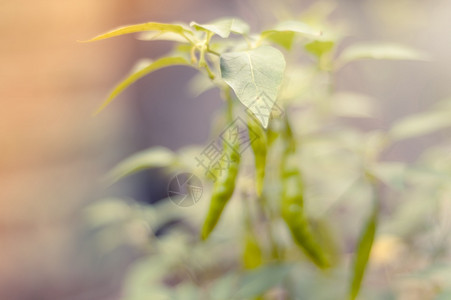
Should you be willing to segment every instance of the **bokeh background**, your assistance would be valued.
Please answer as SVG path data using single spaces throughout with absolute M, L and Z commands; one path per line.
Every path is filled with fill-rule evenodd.
M 154 73 L 135 84 L 99 116 L 91 116 L 111 88 L 139 58 L 156 58 L 172 47 L 168 42 L 143 42 L 129 36 L 88 44 L 76 42 L 121 25 L 149 21 L 169 22 L 194 20 L 204 22 L 223 16 L 236 15 L 246 20 L 257 30 L 288 16 L 295 17 L 313 1 L 244 1 L 168 0 L 164 1 L 138 0 L 46 0 L 40 1 L 0 0 L 0 299 L 10 300 L 15 299 L 116 299 L 127 267 L 137 254 L 130 249 L 122 249 L 107 257 L 99 255 L 94 244 L 85 231 L 80 213 L 85 205 L 106 196 L 128 197 L 149 203 L 165 196 L 167 181 L 150 172 L 140 174 L 109 188 L 102 180 L 105 173 L 120 160 L 138 151 L 158 144 L 175 149 L 187 144 L 202 143 L 207 140 L 212 117 L 220 102 L 217 91 L 210 91 L 197 98 L 186 93 L 186 86 L 195 71 L 170 68 Z M 337 76 L 337 89 L 352 90 L 368 94 L 377 99 L 378 118 L 361 125 L 370 128 L 386 128 L 399 117 L 423 110 L 434 103 L 451 95 L 451 2 L 446 0 L 345 0 L 340 0 L 331 17 L 348 22 L 352 35 L 345 41 L 391 41 L 410 45 L 428 53 L 433 61 L 425 63 L 395 62 L 374 62 L 356 63 L 344 68 Z M 428 136 L 399 144 L 387 153 L 391 159 L 412 160 L 435 136 Z

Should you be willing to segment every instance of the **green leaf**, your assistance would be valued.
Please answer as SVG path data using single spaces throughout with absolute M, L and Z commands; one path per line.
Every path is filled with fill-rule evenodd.
M 345 49 L 341 54 L 340 59 L 342 62 L 346 62 L 363 59 L 395 60 L 428 60 L 428 56 L 418 51 L 402 45 L 385 43 L 386 44 L 376 43 L 359 43 L 351 46 Z
M 320 37 L 322 33 L 318 30 L 305 23 L 298 21 L 293 20 L 289 20 L 280 23 L 273 27 L 269 29 L 262 32 L 262 36 L 267 36 L 276 32 L 291 32 L 295 33 L 300 34 L 307 37 L 314 38 Z
M 221 75 L 224 80 L 234 91 L 239 100 L 252 112 L 265 128 L 268 126 L 271 110 L 277 98 L 279 89 L 282 82 L 286 63 L 283 54 L 275 48 L 268 46 L 263 46 L 248 51 L 232 52 L 221 54 L 220 61 Z
M 134 69 L 129 76 L 118 84 L 113 90 L 108 97 L 104 102 L 94 114 L 95 115 L 102 111 L 114 98 L 129 86 L 136 81 L 148 74 L 154 71 L 168 66 L 177 65 L 190 65 L 188 61 L 181 57 L 164 57 L 152 62 L 148 62 L 143 65 L 141 64 Z
M 282 46 L 287 49 L 291 49 L 295 34 L 299 34 L 305 37 L 312 38 L 316 38 L 321 36 L 321 32 L 312 27 L 305 23 L 298 21 L 293 20 L 289 20 L 280 23 L 275 26 L 274 27 L 264 31 L 261 34 L 261 38 L 268 39 Z
M 201 289 L 197 286 L 192 283 L 180 283 L 182 284 L 178 284 L 176 288 L 172 287 L 172 295 L 171 299 L 174 300 L 197 300 L 202 298 L 201 295 Z
M 213 300 L 236 299 L 231 297 L 238 284 L 240 279 L 238 274 L 235 272 L 229 272 L 221 275 L 218 279 L 213 282 L 209 289 L 209 299 Z
M 151 31 L 149 32 L 145 32 L 141 33 L 138 37 L 139 40 L 148 41 L 162 40 L 167 41 L 172 41 L 182 43 L 189 43 L 189 41 L 184 37 L 183 36 L 176 33 L 170 32 L 163 32 Z
M 180 24 L 170 24 L 150 22 L 148 23 L 137 24 L 120 27 L 118 28 L 97 36 L 91 39 L 83 42 L 90 42 L 104 39 L 132 33 L 147 31 L 151 31 L 170 32 L 179 34 L 183 36 L 186 33 L 190 32 L 186 27 Z
M 282 31 L 278 32 L 275 32 L 270 35 L 266 38 L 273 42 L 280 45 L 281 46 L 288 50 L 290 50 L 292 47 L 295 35 L 295 33 L 291 31 Z
M 351 282 L 349 300 L 355 300 L 360 290 L 361 285 L 365 272 L 369 259 L 375 235 L 376 231 L 379 209 L 377 204 L 374 204 L 374 207 L 369 219 L 367 221 L 362 233 L 357 247 L 357 251 L 354 258 L 353 267 L 353 272 Z
M 120 163 L 111 171 L 109 173 L 108 177 L 109 181 L 114 182 L 124 177 L 145 169 L 153 168 L 166 167 L 171 166 L 176 163 L 177 158 L 175 154 L 171 150 L 164 147 L 156 147 L 138 153 L 126 159 Z
M 190 22 L 190 26 L 194 27 L 196 30 L 200 30 L 204 31 L 211 32 L 218 35 L 223 38 L 227 38 L 231 33 L 243 34 L 247 34 L 249 31 L 249 25 L 243 21 L 239 19 L 233 18 L 222 18 L 207 24 L 201 24 L 194 22 Z
M 244 277 L 240 280 L 240 285 L 236 291 L 232 299 L 253 299 L 261 295 L 268 290 L 281 282 L 287 275 L 291 267 L 287 265 L 267 265 L 262 267 L 246 273 Z
M 444 110 L 442 111 L 432 111 L 418 114 L 407 117 L 396 123 L 392 128 L 389 133 L 394 140 L 398 140 L 410 138 L 419 136 L 431 133 L 451 126 L 451 111 Z
M 105 226 L 126 221 L 131 217 L 131 208 L 127 202 L 121 199 L 112 198 L 110 199 L 104 199 L 93 203 L 88 206 L 87 207 L 84 212 L 85 223 L 92 228 L 96 228 Z
M 316 56 L 319 57 L 323 56 L 325 53 L 329 53 L 333 49 L 335 44 L 333 41 L 329 41 L 325 40 L 324 41 L 320 40 L 315 40 L 305 45 L 305 49 L 310 53 L 311 53 Z
M 232 299 L 235 300 L 254 299 L 260 296 L 281 282 L 288 274 L 291 268 L 291 266 L 284 264 L 268 264 L 259 268 L 246 272 L 240 276 L 238 273 L 229 273 L 214 282 L 210 290 L 210 298 L 214 300 Z
M 246 232 L 244 244 L 244 249 L 242 257 L 244 267 L 247 269 L 254 269 L 262 265 L 263 259 L 262 250 L 257 239 L 251 230 L 247 229 L 248 232 Z

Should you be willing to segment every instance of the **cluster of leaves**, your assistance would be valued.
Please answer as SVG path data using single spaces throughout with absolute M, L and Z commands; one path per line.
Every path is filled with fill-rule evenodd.
M 173 41 L 176 45 L 169 55 L 153 61 L 142 61 L 111 93 L 99 111 L 128 86 L 149 73 L 168 66 L 181 65 L 198 69 L 201 75 L 192 83 L 198 94 L 216 86 L 227 96 L 230 88 L 241 105 L 235 105 L 233 113 L 250 110 L 269 139 L 262 195 L 255 188 L 255 179 L 241 170 L 255 170 L 251 160 L 243 159 L 233 201 L 229 203 L 216 230 L 208 241 L 202 243 L 198 237 L 200 225 L 209 203 L 202 201 L 191 209 L 177 209 L 168 201 L 153 207 L 132 205 L 120 200 L 110 200 L 98 203 L 96 208 L 89 211 L 90 220 L 97 227 L 119 222 L 121 228 L 136 229 L 138 223 L 151 238 L 128 240 L 145 248 L 148 253 L 129 276 L 125 289 L 126 299 L 357 299 L 368 263 L 372 265 L 370 276 L 375 285 L 384 286 L 377 291 L 370 284 L 363 291 L 368 299 L 378 299 L 406 293 L 405 282 L 424 279 L 435 289 L 425 291 L 431 295 L 446 294 L 448 286 L 432 263 L 447 257 L 448 246 L 444 241 L 437 247 L 419 247 L 418 242 L 434 240 L 434 230 L 427 226 L 427 218 L 441 212 L 437 207 L 445 206 L 451 193 L 448 183 L 451 170 L 449 144 L 430 148 L 416 163 L 384 162 L 379 158 L 384 151 L 397 142 L 451 127 L 451 106 L 446 100 L 430 111 L 399 120 L 387 131 L 364 132 L 346 125 L 345 119 L 374 117 L 373 102 L 369 97 L 349 92 L 336 92 L 333 87 L 333 75 L 345 65 L 360 59 L 426 60 L 425 55 L 403 46 L 391 44 L 354 44 L 337 53 L 344 34 L 322 17 L 314 18 L 310 16 L 299 20 L 284 21 L 257 34 L 250 33 L 249 25 L 238 19 L 220 19 L 207 24 L 180 24 L 146 23 L 122 27 L 96 37 L 92 41 L 133 33 L 140 33 L 139 39 Z M 279 208 L 282 183 L 280 179 L 279 161 L 284 152 L 283 132 L 287 123 L 291 123 L 292 141 L 295 145 L 290 162 L 301 170 L 305 211 L 312 232 L 321 247 L 331 259 L 331 266 L 325 272 L 312 266 L 307 255 L 297 249 L 283 221 Z M 175 152 L 160 146 L 137 154 L 118 165 L 110 174 L 111 182 L 146 168 L 164 168 L 170 172 L 186 170 L 206 179 L 204 172 L 196 167 L 195 157 L 201 150 L 201 146 L 190 146 Z M 285 111 L 281 119 L 259 114 L 254 102 L 263 92 L 270 101 L 270 107 L 276 104 Z M 163 235 L 156 234 L 155 229 L 175 218 L 185 225 L 176 226 Z M 407 274 L 411 277 L 380 283 L 383 274 L 393 276 L 398 273 Z M 446 215 L 437 221 L 446 226 Z M 235 102 L 233 96 L 224 98 L 229 102 Z M 416 247 L 407 256 L 407 247 Z M 99 218 L 107 221 L 98 225 Z M 205 194 L 211 193 L 207 184 Z M 423 261 L 430 265 L 425 270 Z M 383 210 L 389 215 L 384 219 Z M 243 156 L 253 155 L 246 151 Z M 353 247 L 350 256 L 349 245 Z M 436 206 L 431 205 L 432 197 Z

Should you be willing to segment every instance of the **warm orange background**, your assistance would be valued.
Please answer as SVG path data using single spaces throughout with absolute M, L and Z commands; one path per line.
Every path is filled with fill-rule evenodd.
M 0 6 L 0 240 L 0 299 L 63 299 L 64 291 L 68 289 L 71 281 L 78 281 L 70 267 L 77 207 L 89 200 L 89 195 L 102 171 L 107 160 L 113 153 L 104 151 L 117 145 L 119 135 L 116 130 L 122 125 L 120 115 L 116 110 L 94 119 L 90 115 L 111 82 L 116 79 L 121 68 L 119 57 L 127 57 L 131 48 L 117 43 L 92 45 L 81 44 L 76 41 L 90 36 L 115 24 L 114 18 L 122 10 L 120 1 L 103 0 L 93 1 L 25 1 L 1 1 Z

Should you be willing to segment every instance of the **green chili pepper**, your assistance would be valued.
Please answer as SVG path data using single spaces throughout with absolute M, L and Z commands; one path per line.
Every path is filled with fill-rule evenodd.
M 263 184 L 265 175 L 266 162 L 267 150 L 267 142 L 266 133 L 262 126 L 258 123 L 251 117 L 249 117 L 248 124 L 248 129 L 249 135 L 251 142 L 251 147 L 253 151 L 254 155 L 255 166 L 256 172 L 256 187 L 257 195 L 261 196 L 263 188 Z
M 216 173 L 218 176 L 215 183 L 214 183 L 212 195 L 208 212 L 202 229 L 201 236 L 203 240 L 207 239 L 209 235 L 215 227 L 227 203 L 232 196 L 235 188 L 235 184 L 239 169 L 240 158 L 239 149 L 239 140 L 238 138 L 230 145 L 224 142 L 224 150 L 220 162 L 219 162 L 221 171 Z
M 310 225 L 304 212 L 303 201 L 303 182 L 301 173 L 297 167 L 294 155 L 295 151 L 295 146 L 293 137 L 287 120 L 287 126 L 285 134 L 283 136 L 285 139 L 285 152 L 282 161 L 281 171 L 282 181 L 281 213 L 282 217 L 287 225 L 295 242 L 316 265 L 321 268 L 327 268 L 329 265 L 329 259 L 315 238 L 311 229 Z

